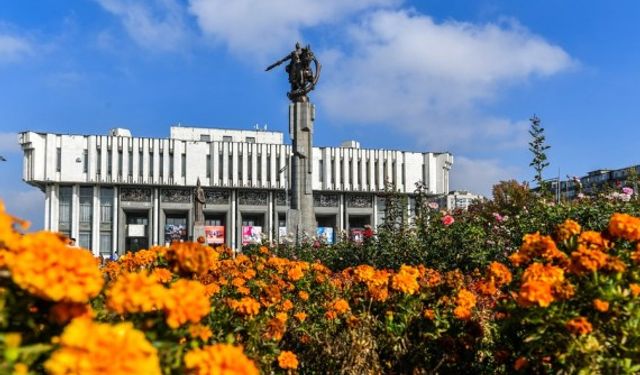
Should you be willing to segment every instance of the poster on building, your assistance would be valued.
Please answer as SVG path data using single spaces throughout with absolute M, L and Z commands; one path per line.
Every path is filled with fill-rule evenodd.
M 320 241 L 326 244 L 333 244 L 334 242 L 334 228 L 332 227 L 318 227 L 317 230 L 317 236 Z
M 257 244 L 261 243 L 262 227 L 260 226 L 242 226 L 242 245 Z
M 205 226 L 204 231 L 205 229 L 205 235 L 207 244 L 212 245 L 219 245 L 225 243 L 225 226 Z
M 166 224 L 165 227 L 165 243 L 170 243 L 174 242 L 187 241 L 187 229 L 185 225 Z
M 285 238 L 287 235 L 287 227 L 285 226 L 280 226 L 278 229 L 278 234 L 279 242 L 282 243 L 284 242 Z
M 364 239 L 364 229 L 362 228 L 354 228 L 350 230 L 351 240 L 356 243 L 362 243 Z

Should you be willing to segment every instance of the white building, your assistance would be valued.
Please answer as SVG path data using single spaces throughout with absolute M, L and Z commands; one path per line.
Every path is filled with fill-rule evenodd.
M 457 191 L 452 191 L 440 196 L 433 199 L 442 208 L 448 210 L 460 209 L 465 210 L 471 205 L 471 203 L 477 200 L 483 200 L 487 199 L 484 196 L 471 193 L 463 190 Z
M 199 178 L 205 190 L 207 204 L 205 210 L 206 225 L 217 228 L 211 238 L 237 248 L 247 241 L 248 230 L 275 241 L 286 222 L 290 145 L 283 144 L 283 134 L 279 132 L 233 130 L 173 126 L 168 139 L 133 137 L 127 129 L 115 129 L 108 135 L 78 135 L 26 132 L 19 134 L 24 154 L 23 180 L 45 192 L 45 229 L 64 233 L 77 239 L 80 246 L 92 249 L 94 253 L 109 256 L 118 249 L 134 249 L 166 243 L 170 238 L 190 239 L 192 235 L 193 205 L 193 189 Z M 426 181 L 429 194 L 447 194 L 449 190 L 449 172 L 454 159 L 450 153 L 418 153 L 379 149 L 360 149 L 358 142 L 349 142 L 340 147 L 314 147 L 313 152 L 313 185 L 317 225 L 335 234 L 381 223 L 384 203 L 376 193 L 385 189 L 385 180 L 395 185 L 400 191 L 410 195 L 418 181 Z

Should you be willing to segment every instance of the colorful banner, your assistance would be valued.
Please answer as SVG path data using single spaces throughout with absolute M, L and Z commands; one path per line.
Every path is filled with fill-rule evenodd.
M 333 244 L 334 242 L 334 228 L 332 227 L 318 227 L 317 230 L 317 236 L 320 241 L 327 244 Z
M 350 232 L 351 236 L 351 240 L 354 242 L 358 243 L 362 243 L 364 239 L 364 229 L 360 228 L 354 228 L 353 230 L 352 228 Z
M 217 245 L 225 243 L 225 226 L 205 226 L 204 228 L 205 232 L 205 236 L 207 244 L 212 245 Z
M 242 226 L 242 245 L 257 244 L 261 243 L 262 227 L 260 226 Z
M 187 230 L 186 226 L 182 225 L 167 224 L 165 227 L 165 243 L 170 243 L 174 242 L 187 241 Z

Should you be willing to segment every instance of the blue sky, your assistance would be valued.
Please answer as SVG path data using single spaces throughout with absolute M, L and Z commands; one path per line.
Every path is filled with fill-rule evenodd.
M 270 130 L 287 131 L 287 79 L 282 69 L 266 73 L 263 68 L 288 53 L 297 40 L 311 44 L 323 65 L 323 76 L 311 97 L 317 108 L 315 144 L 332 146 L 348 139 L 358 139 L 363 147 L 452 152 L 455 157 L 452 186 L 488 194 L 492 184 L 502 179 L 530 180 L 527 120 L 534 113 L 541 117 L 550 146 L 547 177 L 583 174 L 597 168 L 619 168 L 639 163 L 640 73 L 640 4 L 635 1 L 529 1 L 437 0 L 415 1 L 387 0 L 139 0 L 25 0 L 0 2 L 0 154 L 9 160 L 0 164 L 0 194 L 11 212 L 34 221 L 35 228 L 42 226 L 43 194 L 21 181 L 21 154 L 14 133 L 25 130 L 94 134 L 105 134 L 111 127 L 128 127 L 134 135 L 166 137 L 171 124 L 249 129 L 255 124 L 268 124 Z

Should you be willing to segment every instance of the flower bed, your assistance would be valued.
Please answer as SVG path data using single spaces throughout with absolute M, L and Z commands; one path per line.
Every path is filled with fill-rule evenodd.
M 226 248 L 215 249 L 196 243 L 180 243 L 138 251 L 102 266 L 86 250 L 68 247 L 63 237 L 45 232 L 22 234 L 15 229 L 24 223 L 8 215 L 0 205 L 0 373 L 99 374 L 206 374 L 309 373 L 422 373 L 459 371 L 464 373 L 571 372 L 636 373 L 640 371 L 640 244 L 640 218 L 614 213 L 605 232 L 586 231 L 575 221 L 567 220 L 548 235 L 534 232 L 525 236 L 519 249 L 510 255 L 507 262 L 491 262 L 485 270 L 464 273 L 458 270 L 443 272 L 421 265 L 403 265 L 396 271 L 363 264 L 334 272 L 322 264 L 275 257 L 267 246 L 249 255 L 234 255 Z

